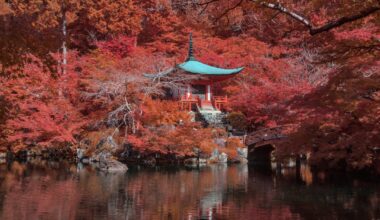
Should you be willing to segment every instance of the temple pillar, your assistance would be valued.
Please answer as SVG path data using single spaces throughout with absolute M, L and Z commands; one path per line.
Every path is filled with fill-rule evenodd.
M 191 86 L 189 85 L 187 85 L 187 91 L 186 96 L 188 99 L 191 95 Z
M 206 99 L 207 101 L 211 101 L 211 86 L 209 83 L 207 86 L 207 90 Z

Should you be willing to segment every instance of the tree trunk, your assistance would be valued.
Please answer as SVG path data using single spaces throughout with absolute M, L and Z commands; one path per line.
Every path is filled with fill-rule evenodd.
M 58 94 L 59 98 L 63 98 L 64 95 L 63 94 L 64 88 L 63 88 L 66 83 L 65 82 L 65 77 L 67 70 L 67 27 L 66 10 L 66 6 L 64 1 L 62 1 L 61 6 L 62 19 L 61 22 L 61 29 L 62 39 L 61 52 L 60 69 L 61 72 L 60 77 L 63 77 L 63 80 L 60 80 L 59 83 L 58 90 Z
M 62 75 L 65 75 L 67 70 L 66 71 L 67 67 L 67 27 L 66 12 L 65 5 L 63 5 L 62 10 L 62 62 L 61 71 Z

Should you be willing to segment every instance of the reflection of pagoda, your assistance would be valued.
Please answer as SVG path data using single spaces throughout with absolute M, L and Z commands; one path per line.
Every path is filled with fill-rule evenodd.
M 199 75 L 200 79 L 193 80 L 187 85 L 187 89 L 181 91 L 177 91 L 176 96 L 180 98 L 180 101 L 182 110 L 188 110 L 190 111 L 195 108 L 200 111 L 218 111 L 223 108 L 224 104 L 226 104 L 228 100 L 226 96 L 214 96 L 213 93 L 212 85 L 216 82 L 222 81 L 230 78 L 234 76 L 243 70 L 243 68 L 227 69 L 220 68 L 208 65 L 203 63 L 196 60 L 193 54 L 192 35 L 190 34 L 189 48 L 188 57 L 184 63 L 183 63 L 176 66 L 186 74 Z

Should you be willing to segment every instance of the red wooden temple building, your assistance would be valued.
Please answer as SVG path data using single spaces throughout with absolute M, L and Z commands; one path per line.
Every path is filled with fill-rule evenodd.
M 198 108 L 198 111 L 220 111 L 223 107 L 228 101 L 227 96 L 215 96 L 213 93 L 213 84 L 233 77 L 244 69 L 243 67 L 232 69 L 225 69 L 212 66 L 203 63 L 197 60 L 194 56 L 193 52 L 193 48 L 192 35 L 190 35 L 188 58 L 181 64 L 176 66 L 186 74 L 199 75 L 201 78 L 194 80 L 190 81 L 186 89 L 177 91 L 174 96 L 179 98 L 181 109 L 190 111 L 195 108 Z

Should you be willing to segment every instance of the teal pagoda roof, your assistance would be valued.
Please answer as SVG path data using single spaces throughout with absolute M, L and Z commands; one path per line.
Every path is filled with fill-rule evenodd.
M 196 60 L 193 54 L 192 34 L 190 34 L 189 47 L 189 51 L 187 60 L 183 63 L 178 65 L 179 68 L 187 72 L 195 74 L 208 75 L 217 75 L 224 76 L 229 75 L 236 74 L 240 72 L 245 68 L 243 67 L 231 69 L 225 69 L 205 64 Z
M 243 67 L 232 69 L 225 69 L 212 66 L 205 64 L 195 60 L 190 60 L 178 65 L 179 68 L 187 72 L 194 73 L 194 74 L 213 75 L 225 75 L 236 74 L 243 70 L 244 69 Z

